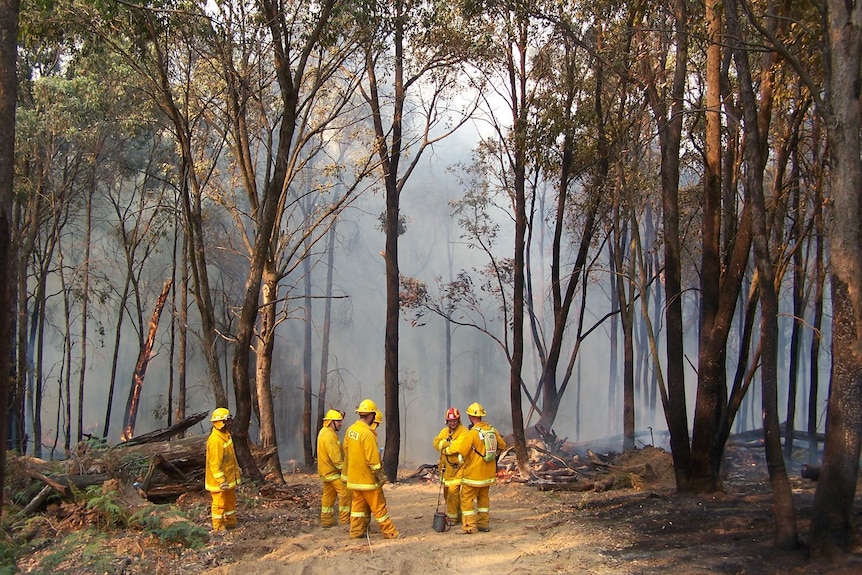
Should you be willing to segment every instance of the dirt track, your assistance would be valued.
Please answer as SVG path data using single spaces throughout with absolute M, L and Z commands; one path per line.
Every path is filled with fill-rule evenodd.
M 493 486 L 491 494 L 491 532 L 463 536 L 457 528 L 440 534 L 431 528 L 438 493 L 435 486 L 423 483 L 389 485 L 385 487 L 390 513 L 402 536 L 397 540 L 384 540 L 375 526 L 369 539 L 349 540 L 346 525 L 327 530 L 315 529 L 293 538 L 267 542 L 272 549 L 255 560 L 248 554 L 238 563 L 213 569 L 209 574 L 236 575 L 367 573 L 422 575 L 436 573 L 504 574 L 571 573 L 574 565 L 580 573 L 619 573 L 620 565 L 600 552 L 612 544 L 608 538 L 594 529 L 581 530 L 545 505 L 547 499 L 556 496 L 515 485 Z M 530 499 L 541 500 L 542 505 L 531 505 Z
M 670 575 L 741 574 L 774 575 L 846 575 L 862 573 L 862 542 L 848 555 L 831 564 L 809 562 L 804 548 L 788 552 L 773 547 L 772 501 L 763 467 L 747 464 L 735 467 L 726 493 L 698 496 L 681 496 L 670 485 L 660 484 L 602 492 L 551 492 L 515 483 L 499 484 L 491 489 L 491 532 L 460 536 L 457 530 L 437 534 L 432 528 L 438 485 L 422 481 L 385 486 L 390 513 L 402 536 L 397 540 L 384 540 L 374 526 L 369 539 L 349 540 L 346 525 L 322 531 L 315 523 L 316 502 L 307 509 L 303 521 L 293 521 L 296 536 L 267 535 L 267 519 L 259 525 L 246 525 L 226 537 L 235 539 L 212 544 L 231 548 L 231 562 L 205 572 L 215 575 L 246 575 L 364 573 L 399 575 L 429 575 L 439 573 L 479 575 L 579 574 Z M 807 535 L 815 483 L 792 477 L 801 536 Z

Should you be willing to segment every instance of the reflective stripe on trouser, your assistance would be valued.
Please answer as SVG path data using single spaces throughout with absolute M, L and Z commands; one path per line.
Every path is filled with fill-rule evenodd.
M 463 531 L 474 531 L 479 527 L 485 528 L 489 527 L 489 516 L 490 500 L 489 496 L 490 486 L 475 486 L 462 484 L 460 489 L 461 495 L 461 508 L 463 519 Z M 475 508 L 474 501 L 476 502 Z
M 460 497 L 460 483 L 459 485 L 449 486 L 450 487 L 444 486 L 443 491 L 443 496 L 446 503 L 446 515 L 450 522 L 459 522 L 461 514 Z
M 335 525 L 335 504 L 338 500 L 338 515 L 341 523 L 346 524 L 350 522 L 350 509 L 351 493 L 340 479 L 334 479 L 336 480 L 324 482 L 321 503 L 321 527 L 330 527 Z
M 231 529 L 237 527 L 236 494 L 236 489 L 230 489 L 224 492 L 223 491 L 224 501 L 224 524 L 227 529 Z
M 388 513 L 385 497 L 381 488 L 375 490 L 365 491 L 355 490 L 352 494 L 350 533 L 350 538 L 358 538 L 364 536 L 370 522 L 369 513 L 373 516 L 385 538 L 393 538 L 398 536 L 398 532 Z
M 236 491 L 233 489 L 227 491 L 217 492 L 211 492 L 212 500 L 211 511 L 211 515 L 213 530 L 218 531 L 222 530 L 228 527 L 233 527 L 237 525 L 236 510 Z

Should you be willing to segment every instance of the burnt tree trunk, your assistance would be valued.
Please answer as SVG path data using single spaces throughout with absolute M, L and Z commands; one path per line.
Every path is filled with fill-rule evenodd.
M 143 347 L 140 352 L 132 377 L 132 384 L 127 402 L 121 439 L 125 441 L 133 437 L 137 413 L 143 384 L 155 339 L 161 314 L 172 284 L 172 280 L 167 280 L 164 285 L 163 289 L 156 303 L 149 326 L 149 331 Z

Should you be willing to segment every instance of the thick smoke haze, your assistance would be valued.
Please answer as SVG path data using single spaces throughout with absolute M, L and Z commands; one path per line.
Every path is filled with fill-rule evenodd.
M 347 411 L 349 421 L 354 420 L 353 408 L 366 396 L 383 406 L 383 343 L 385 308 L 384 236 L 379 225 L 384 206 L 383 194 L 367 191 L 345 210 L 337 224 L 338 242 L 334 266 L 334 292 L 327 400 L 333 407 Z M 446 281 L 452 273 L 484 267 L 489 262 L 481 251 L 469 248 L 452 213 L 450 202 L 463 198 L 465 183 L 455 166 L 468 163 L 477 135 L 464 129 L 427 155 L 401 195 L 406 230 L 399 242 L 401 275 L 422 280 L 434 294 L 438 277 Z M 400 339 L 402 465 L 408 467 L 436 460 L 430 441 L 443 425 L 445 408 L 445 322 L 439 317 L 426 313 L 420 326 L 411 326 L 409 313 L 402 312 Z M 554 427 L 557 436 L 580 442 L 622 433 L 622 392 L 617 381 L 611 382 L 611 361 L 617 361 L 617 378 L 622 377 L 621 358 L 611 360 L 608 323 L 595 330 L 584 342 Z M 451 403 L 462 411 L 475 400 L 486 406 L 489 421 L 504 433 L 511 433 L 509 398 L 509 366 L 500 347 L 477 329 L 461 326 L 452 328 Z M 304 290 L 299 277 L 287 277 L 282 286 L 293 300 L 287 320 L 278 327 L 273 374 L 281 459 L 302 459 L 301 421 Z M 91 333 L 86 381 L 84 432 L 100 437 L 103 425 L 117 312 L 96 306 L 97 327 Z M 171 309 L 166 306 L 145 380 L 136 429 L 138 435 L 167 425 Z M 56 442 L 62 454 L 64 414 L 58 414 L 58 383 L 63 373 L 62 342 L 54 335 L 46 352 L 42 444 L 47 454 Z M 138 346 L 131 322 L 125 323 L 108 441 L 118 442 Z M 211 410 L 214 406 L 198 338 L 193 335 L 189 342 L 187 414 Z M 323 242 L 318 247 L 312 282 L 314 340 L 312 390 L 317 393 L 326 273 Z M 156 294 L 170 274 L 170 242 L 163 237 L 141 285 L 148 298 L 143 307 L 144 323 L 148 322 Z M 650 412 L 641 391 L 637 391 L 636 430 L 653 430 L 654 437 L 639 440 L 666 447 L 666 426 L 659 401 Z M 588 323 L 597 321 L 611 310 L 607 293 L 608 275 L 599 264 L 591 276 L 586 316 Z M 694 408 L 697 316 L 693 297 L 686 305 L 688 371 L 687 394 L 690 418 Z M 94 265 L 107 277 L 120 270 L 111 246 L 110 225 L 105 224 L 93 256 Z M 531 254 L 536 308 L 540 310 L 547 295 L 547 254 L 535 246 Z M 511 257 L 513 232 L 511 217 L 502 209 L 495 215 L 500 231 L 495 257 Z M 534 394 L 540 373 L 538 360 L 528 339 L 523 374 L 526 387 Z M 753 385 L 739 418 L 759 426 L 759 386 Z M 241 264 L 238 270 L 222 269 L 220 279 L 228 292 L 245 279 Z M 224 381 L 233 408 L 230 374 L 231 348 L 224 348 L 221 354 Z M 48 303 L 56 323 L 62 309 L 57 298 Z M 528 425 L 539 419 L 522 397 Z M 209 425 L 204 420 L 192 433 L 207 431 Z M 196 309 L 190 304 L 190 322 L 196 322 Z M 786 386 L 786 361 L 779 366 Z M 74 402 L 72 408 L 73 434 L 77 415 Z M 502 325 L 490 325 L 489 329 L 502 334 Z M 799 410 L 808 398 L 799 397 Z M 381 442 L 388 441 L 381 427 Z M 73 358 L 81 353 L 73 346 Z

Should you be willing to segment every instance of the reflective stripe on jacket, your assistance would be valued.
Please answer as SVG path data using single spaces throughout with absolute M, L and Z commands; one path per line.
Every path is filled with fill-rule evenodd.
M 482 456 L 485 448 L 484 442 L 479 436 L 479 430 L 488 431 L 492 429 L 491 425 L 484 421 L 479 421 L 469 431 L 451 444 L 445 451 L 450 454 L 459 454 L 464 460 L 462 467 L 461 483 L 465 485 L 478 486 L 492 485 L 496 480 L 496 460 L 485 462 Z M 506 447 L 506 443 L 498 431 L 494 429 L 497 440 L 497 454 L 501 453 Z
M 447 426 L 443 428 L 433 440 L 433 445 L 436 450 L 440 452 L 440 456 L 438 466 L 441 471 L 444 485 L 448 487 L 459 485 L 461 483 L 462 469 L 460 458 L 457 454 L 451 455 L 447 455 L 443 452 L 445 448 L 468 432 L 467 428 L 459 422 L 454 431 Z
M 368 424 L 359 419 L 349 427 L 345 435 L 344 444 L 345 459 L 346 477 L 347 488 L 351 490 L 368 491 L 379 489 L 381 486 L 373 473 L 381 468 L 381 464 L 376 435 Z
M 207 441 L 206 453 L 205 489 L 211 492 L 221 492 L 221 486 L 224 482 L 228 483 L 229 488 L 234 488 L 241 483 L 240 470 L 236 457 L 232 437 L 226 429 L 219 430 L 214 427 Z
M 317 442 L 317 462 L 318 474 L 321 479 L 326 482 L 330 482 L 340 478 L 343 465 L 343 451 L 337 433 L 330 426 L 325 426 L 319 431 Z

